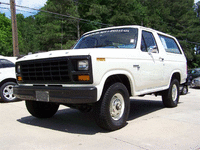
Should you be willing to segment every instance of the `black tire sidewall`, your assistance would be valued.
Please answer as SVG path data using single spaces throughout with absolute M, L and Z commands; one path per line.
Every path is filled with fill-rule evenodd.
M 120 128 L 126 125 L 126 121 L 128 117 L 130 108 L 130 103 L 128 90 L 126 88 L 122 83 L 116 83 L 112 85 L 107 89 L 107 90 L 100 101 L 98 102 L 98 106 L 96 111 L 97 115 L 97 117 L 95 117 L 97 121 L 97 124 L 101 127 L 107 130 L 115 130 Z M 119 120 L 115 120 L 111 117 L 110 112 L 110 103 L 112 98 L 116 93 L 120 93 L 123 97 L 124 99 L 125 109 L 124 107 L 124 112 L 120 119 Z
M 188 92 L 188 87 L 187 86 L 183 86 L 182 93 L 182 95 L 186 95 Z
M 26 107 L 27 109 L 32 116 L 39 118 L 49 118 L 53 116 L 57 111 L 59 107 L 59 104 L 47 102 L 31 101 L 27 100 L 25 101 Z
M 18 99 L 16 97 L 12 100 L 7 99 L 3 94 L 3 92 L 6 86 L 11 85 L 15 86 L 16 85 L 18 84 L 14 82 L 6 82 L 1 86 L 0 90 L 0 94 L 2 101 L 6 102 L 10 102 L 15 101 Z
M 163 103 L 166 107 L 176 107 L 179 101 L 179 94 L 180 96 L 179 89 L 179 83 L 177 79 L 173 79 L 168 90 L 164 91 L 162 95 Z M 177 89 L 177 96 L 176 100 L 173 100 L 172 97 L 172 88 L 174 84 L 176 85 Z

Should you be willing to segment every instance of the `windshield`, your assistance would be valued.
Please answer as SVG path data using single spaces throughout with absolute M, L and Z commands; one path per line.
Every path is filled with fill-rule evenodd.
M 138 31 L 136 28 L 120 28 L 116 29 L 112 29 L 99 31 L 88 34 L 87 34 L 82 37 L 74 48 L 75 49 L 95 48 L 126 48 L 130 49 L 131 48 L 135 48 L 137 43 Z

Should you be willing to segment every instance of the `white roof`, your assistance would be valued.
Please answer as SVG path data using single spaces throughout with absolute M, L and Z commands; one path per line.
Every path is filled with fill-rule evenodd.
M 142 29 L 146 30 L 144 29 L 151 31 L 155 31 L 163 35 L 167 35 L 166 36 L 174 37 L 170 35 L 160 31 L 150 28 L 137 25 L 126 25 L 124 26 L 116 26 L 105 28 L 94 30 L 87 32 L 84 34 L 83 33 L 83 37 L 84 35 L 89 34 L 94 32 L 98 32 L 99 31 L 112 29 L 125 28 L 135 28 Z

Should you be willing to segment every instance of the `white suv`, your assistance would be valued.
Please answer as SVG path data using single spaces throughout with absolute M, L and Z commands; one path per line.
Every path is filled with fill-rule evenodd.
M 60 104 L 75 108 L 84 111 L 94 110 L 96 122 L 101 127 L 108 130 L 116 130 L 126 125 L 126 121 L 128 117 L 130 108 L 130 101 L 129 97 L 134 96 L 139 96 L 149 94 L 162 95 L 163 104 L 167 107 L 176 107 L 179 101 L 179 85 L 186 83 L 187 73 L 187 64 L 185 56 L 180 45 L 175 37 L 169 35 L 152 29 L 139 26 L 123 26 L 119 27 L 113 27 L 89 32 L 83 35 L 76 45 L 73 50 L 68 50 L 52 51 L 45 53 L 41 53 L 25 56 L 16 62 L 16 72 L 18 85 L 14 87 L 14 94 L 20 99 L 25 100 L 28 111 L 34 116 L 40 118 L 45 118 L 53 116 L 56 112 Z
M 1 99 L 0 100 L 5 102 L 14 101 L 17 99 L 13 94 L 13 85 L 14 87 L 16 85 L 16 81 L 15 66 L 16 57 L 8 57 L 0 56 L 0 95 Z

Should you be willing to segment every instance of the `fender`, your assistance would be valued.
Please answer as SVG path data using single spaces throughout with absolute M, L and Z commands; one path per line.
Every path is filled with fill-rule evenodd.
M 181 85 L 183 79 L 181 77 L 181 71 L 179 70 L 173 70 L 171 73 L 170 77 L 168 81 L 167 87 L 169 88 L 173 75 L 175 75 L 177 72 L 180 76 L 178 77 L 180 77 L 179 81 Z
M 107 72 L 106 72 L 102 78 L 100 84 L 95 86 L 97 89 L 97 101 L 99 101 L 101 97 L 106 80 L 110 77 L 110 76 L 119 74 L 127 76 L 129 80 L 131 88 L 131 95 L 134 95 L 135 91 L 134 89 L 135 89 L 134 79 L 131 75 L 131 73 L 125 70 L 111 70 Z

